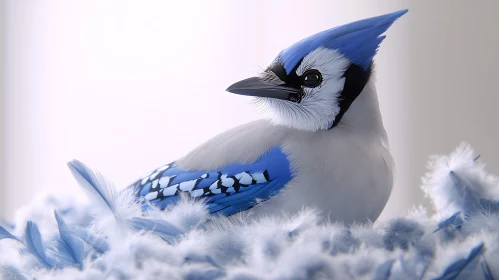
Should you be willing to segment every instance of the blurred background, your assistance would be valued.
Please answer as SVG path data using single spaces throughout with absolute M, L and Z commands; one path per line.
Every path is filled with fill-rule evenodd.
M 497 104 L 499 100 L 496 80 L 499 75 L 499 1 L 431 0 L 420 1 L 396 0 L 389 1 L 355 0 L 302 1 L 298 0 L 264 1 L 233 1 L 229 0 L 193 1 L 12 0 L 0 0 L 0 145 L 0 216 L 11 217 L 17 208 L 28 203 L 41 193 L 59 193 L 84 197 L 66 166 L 67 161 L 76 158 L 97 169 L 120 187 L 126 186 L 151 169 L 176 159 L 216 134 L 235 126 L 260 117 L 248 98 L 229 94 L 224 90 L 232 83 L 255 74 L 272 60 L 280 50 L 313 33 L 359 19 L 408 8 L 409 12 L 390 28 L 376 58 L 376 77 L 381 109 L 397 168 L 395 188 L 381 219 L 403 214 L 414 205 L 430 206 L 419 187 L 429 154 L 449 153 L 462 141 L 467 141 L 476 149 L 492 173 L 499 174 L 499 141 Z

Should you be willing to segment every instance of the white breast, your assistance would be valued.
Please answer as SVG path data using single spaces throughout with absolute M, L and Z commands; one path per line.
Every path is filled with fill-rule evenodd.
M 324 216 L 332 221 L 356 222 L 375 221 L 385 206 L 391 191 L 393 180 L 391 158 L 390 153 L 382 146 L 381 139 L 366 139 L 338 131 L 333 137 L 327 135 L 312 138 L 301 136 L 287 142 L 284 148 L 289 153 L 295 173 L 295 177 L 280 194 L 250 210 L 253 216 L 278 212 L 296 213 L 304 207 L 319 209 Z
M 326 131 L 312 132 L 296 131 L 289 133 L 284 141 L 283 148 L 289 155 L 294 171 L 294 178 L 284 189 L 280 194 L 250 210 L 256 216 L 267 213 L 284 211 L 291 213 L 296 213 L 304 207 L 314 208 L 322 211 L 324 216 L 333 221 L 356 222 L 375 221 L 383 209 L 391 192 L 393 181 L 393 161 L 387 146 L 387 138 L 380 116 L 376 92 L 374 87 L 370 82 L 364 90 L 352 104 L 337 127 Z

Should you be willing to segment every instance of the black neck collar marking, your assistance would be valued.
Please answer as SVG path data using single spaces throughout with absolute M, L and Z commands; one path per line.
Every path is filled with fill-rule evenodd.
M 362 92 L 370 77 L 372 72 L 372 65 L 366 70 L 359 66 L 352 63 L 347 69 L 344 74 L 345 81 L 343 89 L 339 96 L 339 100 L 338 104 L 340 111 L 336 116 L 334 121 L 330 129 L 335 127 L 341 120 L 343 116 L 349 108 L 353 102 L 359 95 Z

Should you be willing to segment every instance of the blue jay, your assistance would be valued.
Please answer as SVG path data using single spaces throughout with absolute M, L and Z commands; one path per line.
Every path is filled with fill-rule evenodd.
M 269 118 L 248 123 L 229 130 L 213 138 L 178 160 L 160 167 L 146 175 L 131 186 L 139 200 L 146 206 L 152 204 L 162 209 L 177 202 L 183 193 L 193 198 L 204 199 L 208 210 L 213 214 L 231 215 L 243 211 L 255 216 L 283 213 L 293 214 L 305 207 L 317 209 L 331 221 L 355 222 L 374 221 L 382 211 L 391 192 L 393 180 L 393 163 L 381 117 L 375 87 L 371 78 L 374 55 L 385 37 L 381 35 L 408 10 L 401 11 L 358 21 L 324 31 L 302 40 L 283 50 L 261 75 L 240 81 L 230 86 L 227 91 L 237 94 L 256 97 L 258 103 L 269 114 Z

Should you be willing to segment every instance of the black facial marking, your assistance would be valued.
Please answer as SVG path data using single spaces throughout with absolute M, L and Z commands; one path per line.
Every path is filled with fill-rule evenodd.
M 343 77 L 345 78 L 344 86 L 339 98 L 339 103 L 340 111 L 336 117 L 331 127 L 332 128 L 338 125 L 344 115 L 354 101 L 362 91 L 369 80 L 372 72 L 372 63 L 367 70 L 356 64 L 351 64 L 344 73 Z M 267 70 L 273 72 L 282 81 L 284 86 L 295 88 L 301 91 L 301 96 L 290 96 L 289 101 L 300 103 L 304 95 L 303 87 L 314 87 L 320 85 L 322 82 L 322 75 L 318 70 L 312 69 L 305 72 L 302 76 L 297 76 L 296 71 L 297 69 L 302 62 L 302 58 L 290 72 L 291 73 L 287 75 L 284 65 L 281 61 L 277 60 L 268 67 Z M 320 82 L 315 83 L 311 86 L 306 84 L 304 77 L 312 71 L 317 71 Z
M 266 71 L 273 72 L 287 87 L 291 87 L 303 91 L 301 87 L 307 87 L 311 88 L 319 86 L 322 83 L 323 79 L 322 75 L 319 70 L 315 69 L 307 69 L 300 77 L 296 73 L 297 69 L 301 64 L 303 59 L 298 62 L 298 64 L 289 72 L 291 73 L 287 74 L 283 63 L 279 60 L 276 61 L 269 66 Z
M 345 113 L 349 108 L 353 102 L 358 96 L 362 91 L 369 80 L 370 76 L 372 72 L 372 65 L 366 70 L 359 66 L 352 63 L 347 69 L 344 74 L 345 82 L 343 89 L 339 97 L 339 103 L 340 111 L 335 118 L 334 122 L 331 127 L 332 128 L 336 126 L 340 121 Z
M 283 65 L 280 61 L 275 61 L 265 70 L 271 72 L 273 72 L 277 77 L 278 75 L 279 79 L 285 83 L 286 83 L 287 79 L 287 76 L 286 71 Z
M 266 71 L 270 71 L 274 73 L 283 82 L 283 86 L 294 88 L 300 90 L 300 94 L 290 95 L 288 100 L 293 102 L 300 103 L 304 95 L 303 86 L 308 86 L 304 82 L 304 77 L 296 75 L 296 71 L 303 59 L 302 58 L 290 72 L 288 75 L 281 60 L 277 60 L 268 67 Z M 319 85 L 322 81 L 322 76 L 317 70 L 313 70 L 319 73 L 320 80 Z
M 302 81 L 301 77 L 296 74 L 296 71 L 299 65 L 301 64 L 302 60 L 299 61 L 295 67 L 291 70 L 289 74 L 287 74 L 283 63 L 279 60 L 278 60 L 273 63 L 267 68 L 267 71 L 270 71 L 277 75 L 281 81 L 283 81 L 286 86 L 298 89 L 301 89 L 302 84 L 301 83 Z

